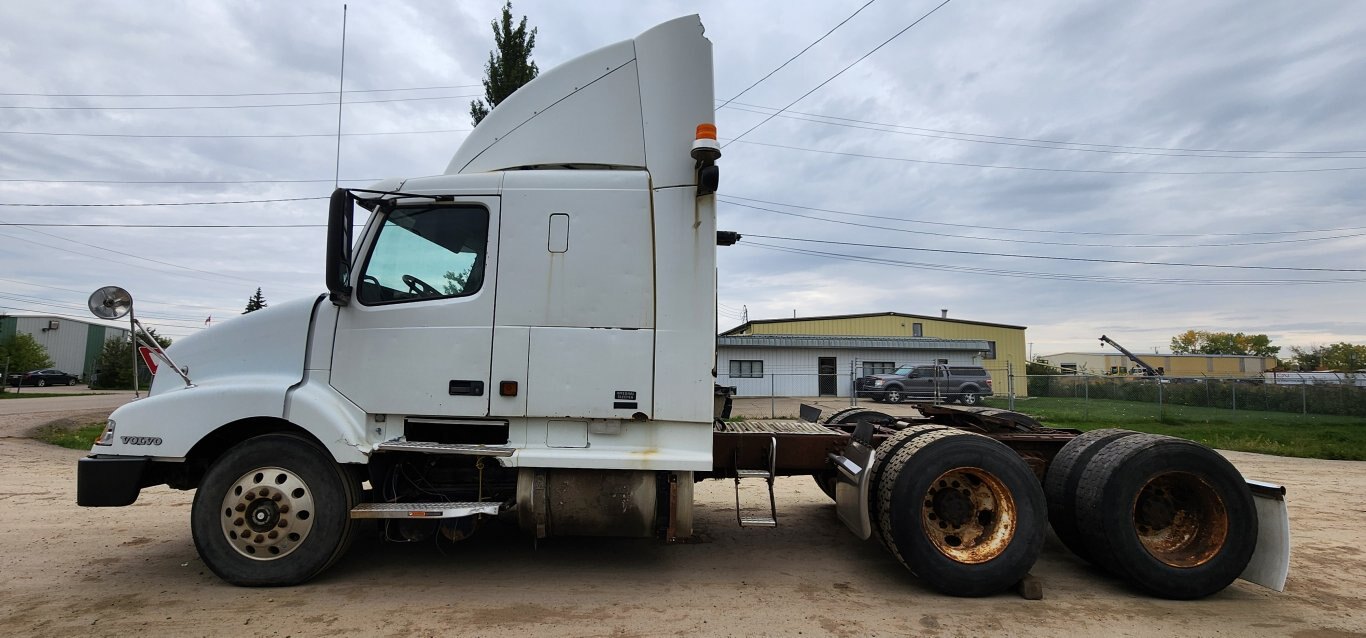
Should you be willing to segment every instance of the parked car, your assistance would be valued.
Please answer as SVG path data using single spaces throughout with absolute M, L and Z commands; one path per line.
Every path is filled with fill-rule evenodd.
M 930 401 L 941 400 L 947 402 L 958 401 L 965 405 L 977 405 L 983 397 L 992 395 L 992 381 L 988 372 L 981 366 L 922 365 L 918 366 L 904 366 L 889 374 L 878 374 L 859 378 L 856 383 L 857 396 L 892 403 L 900 403 L 904 401 Z
M 41 387 L 57 385 L 75 386 L 79 380 L 79 376 L 66 373 L 54 368 L 35 370 L 26 373 L 9 375 L 8 384 L 12 386 L 28 385 Z

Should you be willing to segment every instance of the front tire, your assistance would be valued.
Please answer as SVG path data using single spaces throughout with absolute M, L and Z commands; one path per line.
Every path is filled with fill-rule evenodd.
M 211 466 L 196 492 L 190 519 L 195 546 L 206 565 L 223 580 L 238 586 L 289 586 L 309 581 L 337 560 L 349 545 L 353 524 L 349 511 L 359 502 L 359 484 L 316 443 L 292 434 L 273 434 L 254 437 L 228 450 Z
M 888 387 L 883 394 L 883 398 L 886 403 L 893 404 L 900 404 L 905 398 L 900 387 Z
M 76 385 L 76 381 L 73 377 L 72 379 L 68 379 L 67 385 L 70 386 L 74 386 Z

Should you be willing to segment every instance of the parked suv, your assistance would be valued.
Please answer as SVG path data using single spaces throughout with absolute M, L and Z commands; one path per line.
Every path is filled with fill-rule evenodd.
M 904 401 L 928 401 L 941 400 L 947 402 L 957 401 L 965 405 L 977 405 L 983 397 L 992 396 L 992 379 L 984 368 L 979 366 L 933 365 L 903 366 L 890 374 L 877 374 L 859 378 L 856 383 L 856 396 L 891 403 L 900 403 Z

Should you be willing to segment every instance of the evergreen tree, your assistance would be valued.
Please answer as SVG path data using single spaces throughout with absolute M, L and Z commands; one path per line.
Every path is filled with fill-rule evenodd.
M 131 337 L 106 340 L 100 354 L 96 361 L 96 374 L 91 383 L 91 387 L 98 388 L 127 389 L 132 385 L 131 373 L 133 352 Z M 171 339 L 157 334 L 153 327 L 147 330 L 162 348 L 167 348 L 173 343 Z M 140 356 L 137 365 L 140 380 L 144 382 L 150 379 L 150 374 Z M 165 365 L 164 361 L 160 364 Z
M 255 293 L 250 297 L 242 314 L 247 314 L 264 308 L 268 305 L 262 294 L 262 290 L 259 286 Z
M 501 20 L 491 21 L 496 49 L 491 51 L 485 67 L 485 78 L 483 82 L 486 97 L 482 100 L 477 99 L 471 102 L 470 111 L 473 125 L 477 126 L 491 110 L 519 88 L 538 76 L 538 66 L 530 59 L 538 29 L 527 30 L 527 19 L 524 15 L 514 29 L 510 0 L 502 8 Z

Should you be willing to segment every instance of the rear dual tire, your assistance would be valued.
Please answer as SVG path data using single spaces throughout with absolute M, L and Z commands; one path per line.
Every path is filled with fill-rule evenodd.
M 940 592 L 957 596 L 983 596 L 997 593 L 1020 581 L 1034 564 L 1042 550 L 1046 512 L 1044 493 L 1029 468 L 1013 450 L 990 438 L 936 425 L 907 429 L 878 448 L 880 460 L 875 476 L 876 502 L 871 508 L 875 534 L 907 569 Z
M 1050 518 L 1061 541 L 1076 553 L 1153 596 L 1176 599 L 1196 599 L 1225 589 L 1246 567 L 1257 544 L 1258 521 L 1252 494 L 1233 465 L 1210 448 L 1184 439 L 1111 430 L 1085 434 L 1063 448 L 1045 480 L 1050 500 Z

